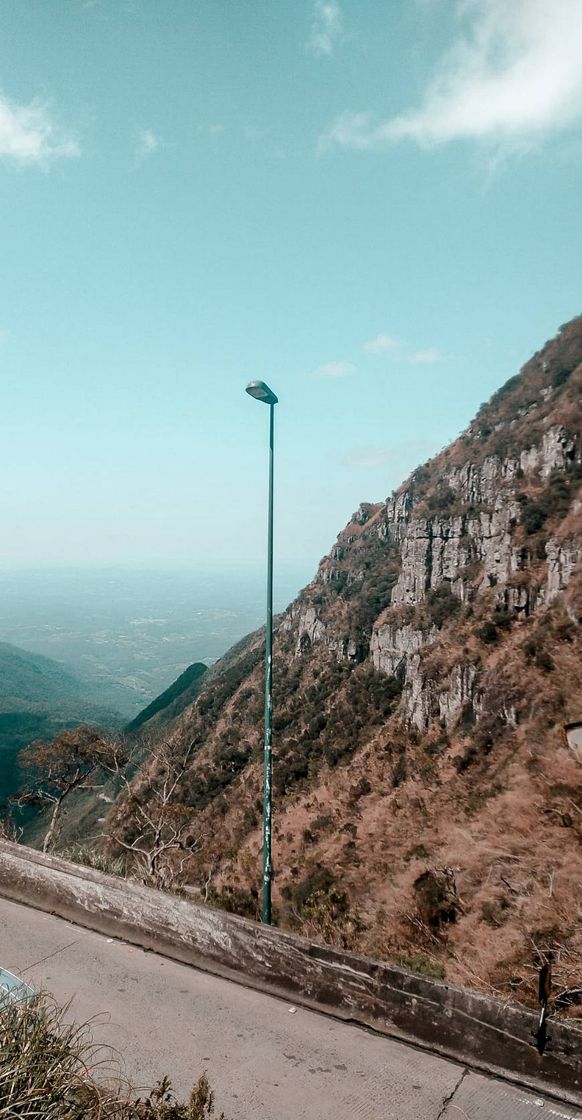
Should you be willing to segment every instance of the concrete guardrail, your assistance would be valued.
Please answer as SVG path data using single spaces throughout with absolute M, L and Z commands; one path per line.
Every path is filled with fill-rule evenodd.
M 389 963 L 367 959 L 165 893 L 145 887 L 5 841 L 0 841 L 0 896 L 61 917 L 76 924 L 125 941 L 245 985 L 419 1045 L 473 1067 L 500 1075 L 578 1104 L 582 1097 L 582 1028 L 572 1023 L 550 1019 L 547 1030 L 552 1043 L 542 1057 L 535 1047 L 536 1015 L 529 1011 L 456 986 L 416 975 Z

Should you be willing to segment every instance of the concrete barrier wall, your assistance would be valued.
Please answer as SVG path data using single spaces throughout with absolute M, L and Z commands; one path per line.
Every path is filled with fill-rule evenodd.
M 110 876 L 0 840 L 0 896 L 60 916 L 76 924 L 118 938 L 251 987 L 418 1044 L 469 1065 L 507 1076 L 535 1088 L 558 1092 L 562 1098 L 578 1103 L 582 1098 L 582 1030 L 573 1024 L 549 1020 L 550 1049 L 541 1057 L 535 1047 L 536 1016 L 530 1012 L 445 983 L 426 979 L 384 962 L 375 961 L 335 949 L 201 905 Z

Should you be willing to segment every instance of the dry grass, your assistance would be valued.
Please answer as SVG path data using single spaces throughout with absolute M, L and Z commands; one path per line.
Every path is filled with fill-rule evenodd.
M 578 501 L 582 316 L 567 327 L 483 408 L 468 432 L 403 485 L 414 500 L 410 519 L 439 516 L 446 531 L 457 505 L 443 484 L 453 470 L 498 458 L 497 497 L 517 504 L 504 540 L 516 565 L 487 580 L 477 552 L 458 550 L 464 596 L 461 606 L 451 594 L 392 608 L 390 587 L 403 562 L 398 526 L 384 533 L 385 506 L 370 506 L 355 515 L 320 568 L 320 578 L 301 593 L 277 633 L 274 684 L 274 894 L 278 920 L 318 937 L 377 955 L 420 962 L 451 980 L 532 1004 L 536 1001 L 535 972 L 541 953 L 553 952 L 555 988 L 582 986 L 582 822 L 581 763 L 560 739 L 560 724 L 580 718 L 582 705 L 582 570 L 572 574 L 567 591 L 548 605 L 546 544 L 578 542 L 582 528 L 582 512 Z M 255 634 L 240 653 L 214 668 L 212 682 L 174 727 L 175 734 L 196 743 L 196 759 L 180 794 L 195 816 L 203 844 L 185 868 L 187 880 L 251 911 L 260 881 L 262 766 L 262 637 Z M 421 734 L 405 719 L 404 706 L 372 710 L 365 702 L 377 693 L 377 682 L 362 671 L 370 663 L 366 643 L 379 621 L 439 630 L 419 655 L 417 680 L 426 700 L 428 730 Z M 419 911 L 417 881 L 427 873 L 454 876 L 460 902 L 453 919 L 440 925 Z M 520 468 L 520 457 L 561 424 L 568 428 L 568 457 L 559 488 L 535 466 Z M 452 670 L 471 664 L 475 670 L 475 691 L 456 716 L 441 722 L 438 699 L 450 691 Z M 301 649 L 300 615 L 311 608 L 326 629 Z M 473 528 L 490 509 L 468 506 L 462 539 L 489 530 Z M 521 515 L 530 503 L 543 515 L 538 528 Z M 317 869 L 328 875 L 328 896 L 316 884 Z M 338 889 L 346 897 L 338 914 Z M 357 652 L 346 655 L 350 637 Z M 310 882 L 316 897 L 304 898 Z
M 175 1097 L 166 1077 L 147 1096 L 137 1097 L 119 1076 L 114 1056 L 93 1042 L 89 1026 L 67 1022 L 67 1014 L 48 997 L 39 995 L 34 1001 L 9 1006 L 0 1011 L 0 1120 L 12 1120 L 16 1117 L 31 1120 L 41 1117 L 45 1120 L 204 1120 L 215 1115 L 213 1094 L 204 1075 L 200 1078 L 188 1102 L 180 1103 Z M 222 1114 L 214 1120 L 225 1120 Z

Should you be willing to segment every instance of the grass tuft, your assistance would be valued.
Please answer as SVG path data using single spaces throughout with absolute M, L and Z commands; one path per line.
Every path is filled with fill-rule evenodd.
M 224 1114 L 215 1115 L 214 1096 L 205 1074 L 200 1077 L 187 1102 L 180 1102 L 173 1093 L 169 1079 L 164 1077 L 147 1096 L 137 1097 L 114 1070 L 114 1063 L 104 1050 L 95 1044 L 88 1024 L 81 1025 L 67 1021 L 67 1008 L 61 1009 L 47 995 L 40 995 L 30 1002 L 8 1006 L 0 1011 L 0 1120 L 43 1118 L 43 1120 L 208 1120 L 224 1120 Z

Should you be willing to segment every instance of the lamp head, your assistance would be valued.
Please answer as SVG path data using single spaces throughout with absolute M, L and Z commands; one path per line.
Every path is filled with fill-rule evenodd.
M 271 405 L 278 403 L 278 398 L 265 382 L 257 380 L 249 383 L 246 387 L 246 391 L 249 395 L 258 400 Z

